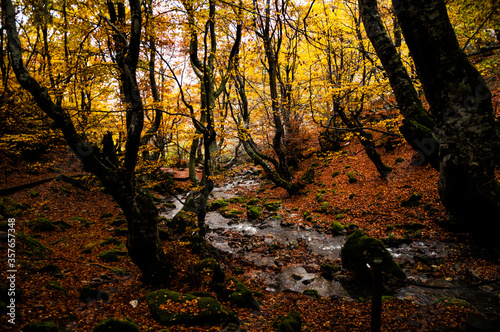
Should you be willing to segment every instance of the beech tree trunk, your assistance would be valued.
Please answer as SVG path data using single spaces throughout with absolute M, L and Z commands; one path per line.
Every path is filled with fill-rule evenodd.
M 86 170 L 96 175 L 117 202 L 123 211 L 127 220 L 129 233 L 127 243 L 127 249 L 132 260 L 141 270 L 143 280 L 148 283 L 161 284 L 167 283 L 173 269 L 172 265 L 162 250 L 158 230 L 158 212 L 150 196 L 140 187 L 135 176 L 135 170 L 140 142 L 140 137 L 144 121 L 144 111 L 135 74 L 139 53 L 141 29 L 141 3 L 137 0 L 130 0 L 131 25 L 129 45 L 119 38 L 115 44 L 116 58 L 121 72 L 120 79 L 125 102 L 128 106 L 127 113 L 127 136 L 124 165 L 114 165 L 108 161 L 106 156 L 93 149 L 76 130 L 71 118 L 67 112 L 58 103 L 54 103 L 46 88 L 40 85 L 29 73 L 23 62 L 21 45 L 15 23 L 15 10 L 11 0 L 2 0 L 2 10 L 9 43 L 9 51 L 11 55 L 12 67 L 21 86 L 30 92 L 38 105 L 54 122 L 57 128 L 61 130 L 68 144 L 73 151 L 81 160 Z M 124 18 L 125 12 L 123 8 L 123 3 L 119 4 L 117 13 L 112 3 L 108 1 L 108 7 L 112 22 Z
M 379 14 L 376 0 L 358 0 L 361 15 L 367 35 L 371 42 L 387 74 L 397 102 L 400 108 L 401 113 L 405 118 L 400 130 L 405 139 L 412 148 L 419 153 L 421 164 L 429 163 L 438 170 L 439 166 L 438 157 L 439 143 L 437 138 L 433 132 L 435 124 L 433 119 L 424 108 L 416 90 L 395 46 L 386 31 Z
M 500 185 L 495 179 L 494 149 L 496 137 L 494 130 L 494 122 L 490 91 L 479 73 L 469 61 L 459 46 L 455 34 L 448 17 L 444 0 L 393 0 L 394 9 L 397 14 L 405 40 L 408 46 L 436 122 L 436 126 L 440 144 L 439 154 L 440 168 L 440 177 L 438 187 L 442 202 L 452 216 L 462 224 L 471 226 L 484 236 L 492 233 L 491 228 L 500 223 Z

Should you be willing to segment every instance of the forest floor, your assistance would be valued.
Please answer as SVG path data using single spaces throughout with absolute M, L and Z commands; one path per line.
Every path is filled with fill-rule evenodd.
M 78 161 L 66 151 L 46 158 L 35 167 L 31 163 L 20 162 L 16 165 L 3 165 L 4 180 L 0 188 L 56 176 L 61 173 L 71 175 L 82 174 L 81 181 L 85 187 L 76 187 L 64 181 L 53 180 L 0 197 L 2 205 L 15 215 L 16 257 L 15 287 L 20 294 L 16 303 L 16 326 L 7 322 L 8 316 L 2 312 L 0 323 L 2 331 L 20 331 L 21 326 L 31 322 L 52 321 L 65 331 L 91 331 L 102 319 L 129 317 L 143 331 L 159 331 L 166 327 L 170 331 L 220 331 L 223 325 L 188 326 L 182 325 L 161 326 L 153 318 L 144 297 L 153 289 L 139 281 L 140 272 L 125 253 L 126 225 L 121 225 L 122 212 L 93 177 L 82 171 Z M 405 271 L 443 281 L 445 285 L 471 285 L 500 278 L 500 263 L 498 251 L 483 248 L 474 241 L 468 232 L 451 232 L 446 213 L 439 199 L 437 189 L 438 173 L 429 166 L 414 166 L 414 154 L 407 145 L 401 144 L 393 151 L 383 153 L 383 160 L 394 168 L 386 179 L 381 178 L 358 144 L 354 142 L 338 153 L 320 157 L 314 153 L 302 161 L 296 172 L 298 178 L 308 172 L 308 183 L 301 195 L 288 196 L 286 192 L 255 174 L 255 187 L 233 187 L 233 196 L 278 202 L 281 206 L 277 213 L 283 222 L 303 230 L 313 230 L 333 236 L 332 222 L 339 222 L 349 230 L 360 229 L 372 236 L 393 244 L 438 241 L 444 245 L 438 249 L 447 253 L 438 260 L 416 260 L 404 266 Z M 221 300 L 222 304 L 237 313 L 244 331 L 274 331 L 273 322 L 276 317 L 295 309 L 302 315 L 303 331 L 366 331 L 370 329 L 371 305 L 369 298 L 311 297 L 298 292 L 271 290 L 266 283 L 250 272 L 255 270 L 273 272 L 279 271 L 284 264 L 302 265 L 316 273 L 324 262 L 341 265 L 340 259 L 322 261 L 320 256 L 311 257 L 300 241 L 288 247 L 270 241 L 246 246 L 246 250 L 264 250 L 271 257 L 281 256 L 280 264 L 258 266 L 235 255 L 219 252 L 217 259 L 225 269 L 227 277 L 236 276 L 258 294 L 260 310 L 240 308 L 230 301 Z M 420 304 L 414 296 L 383 298 L 382 331 L 460 331 L 469 317 L 495 318 L 500 302 L 500 286 L 498 282 L 476 287 L 496 296 L 491 311 L 484 311 L 460 299 L 444 297 L 432 303 Z M 210 291 L 203 276 L 192 272 L 192 268 L 200 258 L 190 250 L 189 243 L 177 240 L 163 241 L 165 250 L 175 262 L 178 274 L 168 288 L 179 292 Z M 85 303 L 78 299 L 83 286 L 93 287 L 109 293 L 110 299 Z M 246 223 L 246 210 L 243 201 L 232 200 L 225 211 L 233 211 L 233 223 Z M 219 187 L 232 180 L 235 176 L 255 169 L 250 165 L 240 165 L 220 178 Z M 98 256 L 106 250 L 116 250 L 121 254 L 116 262 L 107 262 Z M 404 204 L 414 193 L 421 197 L 415 206 L 409 207 Z M 352 278 L 349 271 L 342 269 L 334 276 L 339 279 Z M 7 242 L 3 238 L 0 243 L 4 262 L 7 254 Z M 3 284 L 9 274 L 4 267 L 0 274 Z M 41 219 L 47 218 L 54 227 L 48 226 Z

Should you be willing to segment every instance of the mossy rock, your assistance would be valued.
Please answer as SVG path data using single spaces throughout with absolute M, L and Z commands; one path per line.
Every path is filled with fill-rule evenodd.
M 83 302 L 88 303 L 94 301 L 102 300 L 106 303 L 109 299 L 109 293 L 95 289 L 87 287 L 83 287 L 80 291 L 79 300 Z
M 231 197 L 229 200 L 229 202 L 234 203 L 240 203 L 242 204 L 247 202 L 247 198 L 241 197 Z
M 341 250 L 342 264 L 344 268 L 352 270 L 359 279 L 371 279 L 371 271 L 367 265 L 373 266 L 374 261 L 380 261 L 382 272 L 403 279 L 407 277 L 399 266 L 393 259 L 391 254 L 387 250 L 382 242 L 378 239 L 373 238 L 369 236 L 361 230 L 358 230 L 348 236 L 344 245 Z
M 10 198 L 0 198 L 0 215 L 5 216 L 3 217 L 10 218 L 15 217 L 17 216 L 28 208 L 28 206 L 24 204 L 19 203 L 16 201 Z
M 349 180 L 349 183 L 356 183 L 357 181 L 357 177 L 356 179 L 354 171 L 349 171 L 347 175 Z
M 56 229 L 56 227 L 49 218 L 44 217 L 40 217 L 30 222 L 29 221 L 29 225 L 35 230 L 40 231 L 52 231 Z
M 338 234 L 342 233 L 345 229 L 344 225 L 341 223 L 337 221 L 333 221 L 330 228 L 331 230 L 334 234 Z
M 226 289 L 231 291 L 230 297 L 238 306 L 243 307 L 250 308 L 255 310 L 259 310 L 260 306 L 257 300 L 253 297 L 253 292 L 249 290 L 247 286 L 243 283 L 235 278 L 231 278 L 226 281 Z
M 139 327 L 128 318 L 122 320 L 113 318 L 107 318 L 99 323 L 93 330 L 93 332 L 139 332 Z
M 127 223 L 125 219 L 119 218 L 117 218 L 112 221 L 114 222 L 111 222 L 111 226 L 118 227 L 123 225 Z
M 116 251 L 114 250 L 107 250 L 109 251 L 105 251 L 99 254 L 98 257 L 104 261 L 109 262 L 117 262 L 120 260 Z
M 325 213 L 328 211 L 328 202 L 323 202 L 320 207 L 320 212 Z
M 274 201 L 272 202 L 266 202 L 262 205 L 264 206 L 266 210 L 271 211 L 271 212 L 278 211 L 282 204 L 282 202 L 280 201 Z
M 248 205 L 246 206 L 254 206 L 259 204 L 260 203 L 260 199 L 256 198 L 250 198 L 246 204 Z
M 321 274 L 326 280 L 333 280 L 334 276 L 335 273 L 341 270 L 341 267 L 335 264 L 323 263 L 320 268 Z
M 107 239 L 102 241 L 100 244 L 102 246 L 108 245 L 109 244 L 113 244 L 117 246 L 121 246 L 122 244 L 121 240 L 119 238 L 113 237 L 111 237 Z
M 227 211 L 224 211 L 223 215 L 226 217 L 233 218 L 231 219 L 236 219 L 244 213 L 243 211 L 236 209 L 231 209 Z
M 249 219 L 257 219 L 261 217 L 262 213 L 262 207 L 258 206 L 248 206 L 247 209 L 247 215 Z
M 19 241 L 22 245 L 22 252 L 27 256 L 31 257 L 46 258 L 46 254 L 52 252 L 52 249 L 43 244 L 39 241 L 23 233 L 19 232 L 17 236 Z
M 274 320 L 273 325 L 277 330 L 279 332 L 300 332 L 302 328 L 302 320 L 300 314 L 296 311 L 290 311 L 286 316 L 280 315 Z
M 214 211 L 224 207 L 228 206 L 229 203 L 223 199 L 218 199 L 216 200 L 211 202 L 209 206 L 209 209 L 212 211 Z
M 72 225 L 62 220 L 57 220 L 59 221 L 55 221 L 53 224 L 58 227 L 61 231 L 64 231 L 70 228 L 72 228 Z
M 168 227 L 175 233 L 180 234 L 184 233 L 188 227 L 195 226 L 197 225 L 197 217 L 195 213 L 185 210 L 181 210 L 167 223 Z
M 25 332 L 59 332 L 59 328 L 58 327 L 55 323 L 51 322 L 33 322 L 23 327 L 22 331 Z
M 316 201 L 319 203 L 323 202 L 324 201 L 324 197 L 321 193 L 317 193 L 315 197 Z
M 303 293 L 305 295 L 315 299 L 319 299 L 321 298 L 317 290 L 313 289 L 306 289 L 308 290 L 304 290 Z
M 104 219 L 111 218 L 113 217 L 113 213 L 107 212 L 109 213 L 104 213 L 100 215 L 100 219 Z
M 151 292 L 146 295 L 146 300 L 153 316 L 159 323 L 164 325 L 179 324 L 197 325 L 210 324 L 217 324 L 237 321 L 236 315 L 221 305 L 216 299 L 209 297 L 200 297 L 190 294 L 183 294 L 164 289 L 155 291 Z
M 422 194 L 418 193 L 414 193 L 406 200 L 402 201 L 401 206 L 404 207 L 409 207 L 407 208 L 415 207 L 419 205 L 422 198 Z

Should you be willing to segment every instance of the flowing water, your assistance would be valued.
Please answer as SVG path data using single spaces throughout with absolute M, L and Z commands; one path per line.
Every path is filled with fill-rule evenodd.
M 268 291 L 278 291 L 289 290 L 297 292 L 314 289 L 322 296 L 355 300 L 360 295 L 346 284 L 347 277 L 341 273 L 332 280 L 325 279 L 320 272 L 320 265 L 325 262 L 340 264 L 340 250 L 347 236 L 326 234 L 316 229 L 289 224 L 279 217 L 271 216 L 263 220 L 236 222 L 216 212 L 208 212 L 205 222 L 208 228 L 206 239 L 214 247 L 224 253 L 248 263 L 252 268 L 245 268 L 245 278 L 256 278 L 265 284 Z M 404 270 L 409 280 L 429 285 L 442 287 L 444 289 L 426 288 L 409 285 L 395 290 L 394 297 L 411 300 L 419 304 L 430 304 L 444 297 L 466 300 L 482 312 L 490 314 L 500 314 L 498 296 L 500 284 L 469 288 L 455 288 L 461 284 L 453 280 L 439 280 L 423 274 L 411 274 L 409 267 L 419 262 L 424 262 L 429 265 L 436 264 L 443 260 L 451 250 L 455 250 L 457 246 L 452 244 L 426 240 L 411 243 L 388 249 L 396 261 Z M 235 182 L 213 190 L 213 199 L 223 198 L 228 199 L 238 195 L 238 187 L 251 188 L 258 185 L 255 180 L 240 179 Z M 173 217 L 182 206 L 182 199 L 172 201 L 177 207 L 164 214 L 167 218 Z

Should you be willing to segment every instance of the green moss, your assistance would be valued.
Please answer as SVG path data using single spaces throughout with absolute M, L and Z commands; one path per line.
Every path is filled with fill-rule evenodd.
M 17 236 L 18 240 L 22 245 L 22 252 L 31 257 L 34 256 L 40 258 L 46 258 L 46 254 L 53 251 L 48 247 L 37 240 L 23 233 L 19 232 Z
M 104 261 L 109 262 L 118 262 L 119 260 L 119 258 L 117 252 L 113 250 L 108 250 L 110 251 L 105 251 L 99 254 L 98 257 Z
M 229 216 L 231 218 L 237 218 L 244 213 L 243 211 L 236 209 L 229 209 L 231 210 L 227 211 L 227 216 Z
M 274 320 L 273 325 L 277 330 L 279 332 L 300 332 L 302 329 L 302 320 L 300 314 L 296 311 L 290 311 L 286 316 L 280 315 Z
M 349 180 L 349 183 L 356 183 L 357 181 L 357 177 L 356 179 L 354 171 L 349 171 L 347 175 Z
M 334 178 L 338 176 L 338 174 L 339 176 L 341 172 L 340 171 L 336 171 L 332 173 L 332 178 Z
M 177 206 L 173 203 L 171 202 L 167 202 L 162 205 L 167 209 L 175 209 L 176 207 Z
M 315 198 L 318 203 L 320 203 L 324 201 L 324 197 L 321 193 L 317 193 Z
M 196 213 L 184 210 L 180 210 L 167 224 L 169 229 L 173 231 L 174 233 L 181 234 L 185 232 L 187 228 L 193 226 L 197 225 L 197 218 Z
M 49 218 L 44 217 L 40 217 L 30 222 L 29 221 L 29 225 L 35 230 L 42 231 L 52 231 L 56 229 L 56 227 Z
M 303 294 L 313 298 L 316 299 L 320 299 L 320 296 L 317 290 L 313 289 L 308 289 L 303 291 Z
M 120 218 L 116 218 L 112 223 L 111 221 L 111 226 L 118 227 L 123 225 L 127 223 L 125 219 Z
M 320 211 L 324 213 L 326 213 L 328 210 L 328 202 L 323 202 L 320 207 Z
M 257 310 L 259 310 L 260 306 L 258 302 L 254 297 L 252 292 L 247 288 L 247 286 L 235 278 L 230 278 L 226 283 L 226 288 L 231 290 L 235 290 L 230 294 L 231 299 L 240 307 L 245 307 Z
M 113 213 L 107 212 L 109 213 L 104 213 L 100 215 L 100 218 L 103 219 L 107 218 L 111 218 L 113 217 Z
M 262 207 L 258 206 L 250 206 L 248 207 L 247 208 L 247 215 L 249 219 L 257 219 L 261 217 L 262 213 Z
M 107 318 L 98 324 L 93 330 L 93 332 L 139 332 L 138 326 L 129 319 L 127 318 L 120 320 L 112 318 Z
M 164 289 L 151 292 L 146 295 L 146 300 L 153 316 L 158 322 L 165 325 L 176 324 L 187 324 L 191 325 L 210 324 L 216 324 L 236 321 L 234 314 L 224 307 L 216 300 L 210 297 L 200 297 L 190 294 L 183 294 Z
M 266 209 L 267 210 L 272 212 L 274 211 L 278 211 L 282 204 L 282 202 L 280 201 L 273 201 L 271 202 L 266 202 L 263 204 Z
M 246 206 L 254 206 L 260 203 L 260 199 L 256 198 L 250 198 L 246 204 L 248 205 Z
M 345 215 L 343 214 L 337 214 L 336 217 L 336 219 L 340 220 L 345 218 Z
M 334 264 L 325 263 L 321 265 L 320 272 L 321 270 L 321 275 L 326 279 L 332 281 L 335 273 L 341 270 L 341 269 L 338 265 Z
M 397 263 L 395 263 L 391 255 L 379 239 L 371 238 L 367 234 L 360 230 L 358 230 L 348 236 L 344 245 L 341 250 L 342 263 L 343 267 L 352 270 L 356 275 L 362 279 L 369 279 L 371 276 L 371 272 L 368 265 L 373 266 L 374 261 L 381 261 L 381 268 L 384 273 L 400 278 L 405 278 L 406 276 Z
M 420 223 L 416 222 L 412 222 L 409 224 L 404 225 L 404 228 L 411 231 L 417 231 L 425 228 L 426 226 Z
M 30 197 L 35 198 L 35 197 L 39 197 L 40 196 L 39 192 L 33 189 L 31 189 L 27 192 L 29 192 Z
M 111 237 L 107 239 L 102 241 L 100 244 L 102 246 L 110 244 L 113 244 L 117 246 L 121 246 L 122 244 L 121 240 L 115 237 Z
M 247 199 L 243 197 L 231 197 L 229 200 L 230 203 L 240 203 L 242 204 L 247 202 Z
M 22 331 L 25 332 L 58 332 L 59 330 L 58 326 L 55 323 L 51 322 L 33 322 L 23 327 Z
M 224 207 L 228 206 L 229 203 L 223 199 L 218 199 L 210 203 L 210 210 L 214 211 Z
M 330 229 L 331 229 L 333 233 L 338 234 L 344 231 L 345 228 L 344 225 L 337 221 L 332 221 Z

